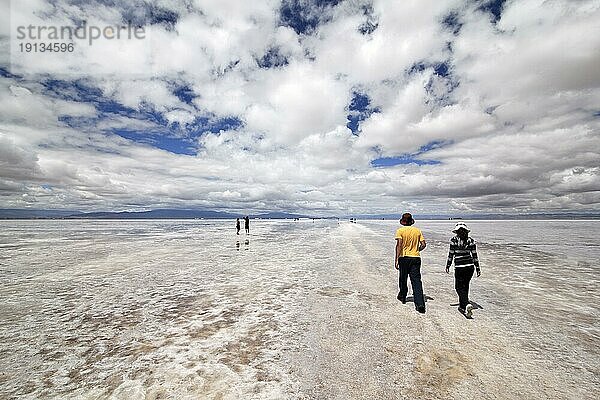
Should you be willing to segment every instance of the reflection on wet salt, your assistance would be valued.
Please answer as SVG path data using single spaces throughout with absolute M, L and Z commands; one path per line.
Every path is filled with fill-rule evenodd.
M 310 398 L 313 392 L 331 396 L 332 383 L 346 374 L 355 378 L 344 387 L 356 386 L 357 393 L 379 393 L 378 380 L 394 375 L 351 369 L 357 359 L 367 363 L 371 354 L 407 359 L 401 366 L 432 390 L 419 394 L 437 399 L 471 374 L 479 373 L 463 353 L 453 348 L 432 347 L 430 354 L 407 354 L 389 331 L 399 312 L 388 252 L 396 224 L 386 221 L 339 224 L 335 221 L 263 221 L 254 223 L 251 247 L 249 238 L 237 239 L 229 221 L 118 221 L 2 221 L 0 267 L 0 393 L 7 398 L 46 399 L 266 398 Z M 599 316 L 598 270 L 593 246 L 568 243 L 554 252 L 538 245 L 548 234 L 538 226 L 523 225 L 519 238 L 513 237 L 514 226 L 479 222 L 471 225 L 479 246 L 484 276 L 473 283 L 472 298 L 483 305 L 472 322 L 485 329 L 486 318 L 507 328 L 503 332 L 529 355 L 550 360 L 559 368 L 580 370 L 576 384 L 587 389 L 598 372 Z M 418 345 L 431 344 L 430 332 L 444 332 L 446 320 L 437 322 L 435 314 L 449 309 L 447 318 L 462 322 L 454 315 L 451 278 L 443 272 L 451 221 L 430 221 L 420 224 L 430 244 L 423 254 L 425 290 L 430 293 L 427 316 L 419 321 L 435 321 L 436 330 L 420 332 Z M 596 225 L 572 228 L 598 236 Z M 292 362 L 306 355 L 312 362 Z M 376 362 L 373 371 L 387 368 Z M 473 325 L 467 336 L 478 334 Z M 398 387 L 409 388 L 404 381 Z
M 278 392 L 285 375 L 282 368 L 276 370 L 269 360 L 279 354 L 277 337 L 285 334 L 280 324 L 287 319 L 286 300 L 297 295 L 302 286 L 293 284 L 295 273 L 279 273 L 280 265 L 259 255 L 251 259 L 236 259 L 223 252 L 222 240 L 227 240 L 228 234 L 218 229 L 219 225 L 178 224 L 176 236 L 166 228 L 162 234 L 153 232 L 155 223 L 162 227 L 166 222 L 124 222 L 138 227 L 114 235 L 99 252 L 90 251 L 78 241 L 64 240 L 54 243 L 53 239 L 66 229 L 69 235 L 77 230 L 73 222 L 48 221 L 55 229 L 42 228 L 36 235 L 36 224 L 12 227 L 12 236 L 2 237 L 7 241 L 25 236 L 30 251 L 25 257 L 13 253 L 8 260 L 15 273 L 12 292 L 2 287 L 2 317 L 0 328 L 2 364 L 8 366 L 7 379 L 1 382 L 3 394 L 36 398 L 95 397 L 138 398 L 153 395 L 183 396 L 228 393 L 234 397 L 257 390 L 265 393 Z M 98 238 L 118 228 L 98 221 Z M 274 247 L 265 242 L 262 249 L 271 254 Z M 253 268 L 254 263 L 261 264 L 261 275 Z M 251 252 L 247 238 L 242 245 Z M 211 237 L 210 247 L 202 238 Z M 75 223 L 89 226 L 89 221 Z M 23 359 L 32 361 L 23 365 Z
M 244 250 L 248 250 L 250 242 L 249 239 L 245 239 L 247 240 L 244 240 Z M 240 240 L 236 241 L 236 250 L 240 250 Z

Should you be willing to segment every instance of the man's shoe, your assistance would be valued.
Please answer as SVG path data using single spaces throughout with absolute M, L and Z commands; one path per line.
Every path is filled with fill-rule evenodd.
M 397 298 L 399 300 L 404 304 L 406 304 L 406 298 L 402 297 L 400 293 L 398 293 Z
M 465 314 L 466 311 L 464 311 L 466 310 L 460 307 L 458 307 L 458 311 L 462 314 Z
M 423 306 L 419 307 L 416 308 L 416 309 L 419 313 L 423 313 L 423 315 L 426 311 L 426 308 Z
M 465 315 L 467 318 L 471 318 L 472 317 L 472 313 L 473 307 L 471 304 L 468 304 L 466 307 L 465 311 Z

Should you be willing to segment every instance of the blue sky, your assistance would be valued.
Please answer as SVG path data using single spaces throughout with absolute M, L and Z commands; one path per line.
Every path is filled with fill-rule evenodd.
M 0 208 L 62 208 L 86 210 L 129 210 L 159 208 L 208 208 L 244 212 L 272 210 L 322 214 L 411 212 L 454 215 L 458 213 L 597 211 L 600 200 L 599 139 L 599 5 L 593 1 L 570 2 L 458 0 L 413 2 L 378 0 L 341 1 L 297 0 L 254 2 L 198 0 L 184 4 L 175 0 L 90 2 L 66 1 L 16 2 L 4 6 L 1 41 L 5 44 L 0 63 Z M 15 34 L 18 24 L 58 26 L 84 22 L 102 27 L 131 23 L 145 30 L 144 40 L 97 40 L 92 47 L 76 40 L 73 54 L 18 54 Z

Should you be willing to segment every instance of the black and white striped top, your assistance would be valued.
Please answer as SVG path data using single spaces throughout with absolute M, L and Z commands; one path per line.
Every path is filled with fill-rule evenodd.
M 453 236 L 450 241 L 450 248 L 448 256 L 447 265 L 448 269 L 451 265 L 454 258 L 455 268 L 474 266 L 478 269 L 480 268 L 477 254 L 475 241 L 469 236 L 465 241 L 457 236 Z

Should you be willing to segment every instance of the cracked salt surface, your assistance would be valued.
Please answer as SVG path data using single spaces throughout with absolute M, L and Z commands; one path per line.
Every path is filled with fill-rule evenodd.
M 447 245 L 453 221 L 418 221 L 429 243 L 422 255 L 424 288 L 428 298 L 426 315 L 417 314 L 411 302 L 403 305 L 396 300 L 397 280 L 393 265 L 395 221 L 360 221 L 356 224 L 332 221 L 251 221 L 252 235 L 236 235 L 233 221 L 57 221 L 0 221 L 0 399 L 404 399 L 507 399 L 516 398 L 593 399 L 600 397 L 599 253 L 597 221 L 468 221 L 478 245 L 483 275 L 472 282 L 471 299 L 483 308 L 475 309 L 473 320 L 467 320 L 456 311 L 452 277 L 444 273 Z

